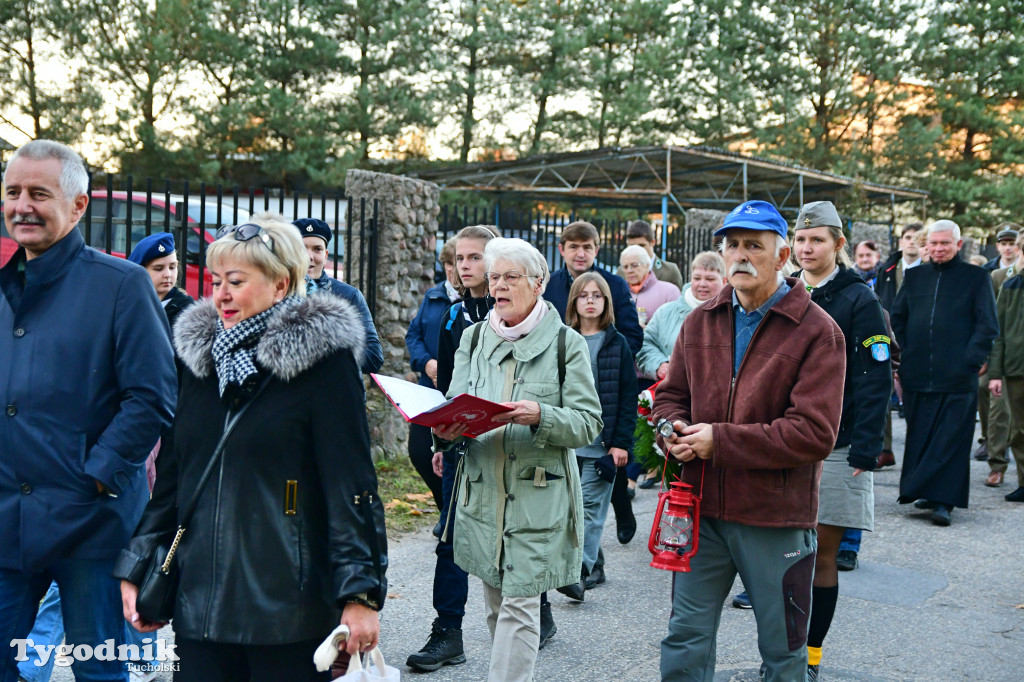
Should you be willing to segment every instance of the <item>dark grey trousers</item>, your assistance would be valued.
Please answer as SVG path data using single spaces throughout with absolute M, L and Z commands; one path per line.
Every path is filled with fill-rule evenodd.
M 806 642 L 816 547 L 816 531 L 812 529 L 768 528 L 710 519 L 701 519 L 698 551 L 692 560 L 690 573 L 676 573 L 673 580 L 672 611 L 667 635 L 661 644 L 661 675 L 664 682 L 713 682 L 716 654 L 716 638 L 723 606 L 738 572 L 750 597 L 757 625 L 759 650 L 766 669 L 765 680 L 790 682 L 805 679 L 807 662 Z

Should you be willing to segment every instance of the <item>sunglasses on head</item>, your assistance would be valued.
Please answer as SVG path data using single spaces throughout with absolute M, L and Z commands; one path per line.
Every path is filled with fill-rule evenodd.
M 225 225 L 218 229 L 216 235 L 216 239 L 220 239 L 230 234 L 234 234 L 235 241 L 248 241 L 258 236 L 273 253 L 273 240 L 260 225 L 248 223 L 237 226 L 231 225 Z

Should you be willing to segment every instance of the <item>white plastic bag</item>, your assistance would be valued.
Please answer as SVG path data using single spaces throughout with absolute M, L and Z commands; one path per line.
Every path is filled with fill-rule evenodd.
M 361 656 L 355 656 L 350 659 L 349 666 L 346 674 L 338 679 L 350 682 L 400 682 L 400 671 L 393 667 L 386 665 L 382 654 L 378 645 L 367 654 L 369 661 L 364 665 L 361 661 Z
M 368 662 L 365 667 L 359 655 L 351 657 L 346 674 L 339 679 L 351 682 L 400 682 L 400 671 L 386 664 L 378 645 L 366 655 L 373 663 Z M 329 670 L 338 655 L 338 644 L 349 637 L 349 628 L 344 625 L 339 625 L 318 647 L 314 654 L 314 662 L 318 671 L 323 672 Z

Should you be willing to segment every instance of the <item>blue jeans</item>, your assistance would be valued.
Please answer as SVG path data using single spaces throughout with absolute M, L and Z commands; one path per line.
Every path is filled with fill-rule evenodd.
M 468 596 L 468 574 L 454 562 L 452 540 L 455 530 L 455 514 L 448 520 L 448 510 L 453 498 L 456 486 L 456 472 L 461 455 L 453 449 L 443 454 L 443 471 L 442 482 L 443 504 L 440 515 L 443 528 L 447 521 L 447 534 L 443 533 L 435 551 L 437 557 L 433 585 L 433 605 L 437 613 L 440 626 L 446 628 L 461 628 Z
M 111 576 L 115 559 L 63 559 L 46 570 L 35 574 L 0 568 L 0 643 L 6 645 L 15 639 L 27 639 L 35 620 L 40 602 L 52 583 L 56 582 L 64 596 L 61 607 L 68 645 L 86 644 L 95 648 L 106 640 L 113 640 L 114 647 L 123 645 L 125 636 L 125 622 L 122 614 L 119 581 Z M 128 682 L 128 669 L 124 662 L 89 659 L 74 662 L 72 668 L 77 682 Z M 19 674 L 16 647 L 0 647 L 0 682 L 16 682 Z
M 583 565 L 588 573 L 592 571 L 598 556 L 602 534 L 609 509 L 613 487 L 612 483 L 605 480 L 597 474 L 594 464 L 596 460 L 591 458 L 577 457 L 580 471 L 584 517 L 584 534 Z
M 40 606 L 33 628 L 29 636 L 35 645 L 59 645 L 63 643 L 65 634 L 61 609 L 60 594 L 56 582 L 52 582 Z M 28 682 L 49 682 L 55 665 L 56 655 L 50 655 L 44 665 L 37 649 L 29 647 L 26 652 L 29 660 L 18 662 L 19 675 Z M 142 634 L 125 621 L 125 640 L 128 645 L 135 644 L 141 652 L 145 644 L 144 637 L 156 640 L 157 633 Z M 151 660 L 143 656 L 138 660 Z
M 840 551 L 848 550 L 859 554 L 863 530 L 859 529 L 851 529 L 847 528 L 844 533 L 839 548 Z

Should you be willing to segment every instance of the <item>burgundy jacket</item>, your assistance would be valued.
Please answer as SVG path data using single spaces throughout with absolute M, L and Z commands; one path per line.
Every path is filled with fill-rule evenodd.
M 844 336 L 832 318 L 813 302 L 801 281 L 789 278 L 792 290 L 770 309 L 753 336 L 735 378 L 733 377 L 734 317 L 731 286 L 726 285 L 717 297 L 694 310 L 684 323 L 670 359 L 668 375 L 658 388 L 653 409 L 656 418 L 713 424 L 714 451 L 710 460 L 695 459 L 683 466 L 683 479 L 702 493 L 701 514 L 706 517 L 765 527 L 813 528 L 816 524 L 821 463 L 830 453 L 836 441 L 842 408 L 846 355 Z

